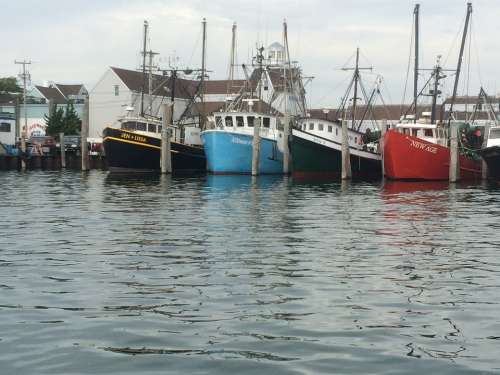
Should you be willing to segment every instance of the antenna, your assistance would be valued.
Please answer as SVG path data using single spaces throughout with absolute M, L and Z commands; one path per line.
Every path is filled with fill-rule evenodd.
M 24 125 L 21 132 L 21 140 L 25 149 L 25 140 L 27 137 L 27 107 L 26 103 L 27 91 L 27 84 L 30 79 L 30 75 L 28 71 L 26 66 L 32 64 L 31 60 L 28 61 L 26 60 L 21 61 L 15 60 L 15 64 L 22 65 L 22 72 L 19 76 L 23 82 L 23 99 L 24 121 Z M 25 151 L 23 148 L 23 152 Z

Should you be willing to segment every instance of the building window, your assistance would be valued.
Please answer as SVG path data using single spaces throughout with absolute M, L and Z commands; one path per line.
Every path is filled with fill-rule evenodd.
M 242 116 L 236 116 L 236 126 L 239 127 L 243 127 L 244 125 L 244 120 Z
M 328 132 L 332 133 L 332 129 L 333 130 L 331 125 L 329 125 L 328 128 Z
M 264 117 L 263 120 L 263 127 L 265 128 L 269 128 L 270 126 L 270 118 L 266 117 Z
M 319 131 L 323 131 L 324 129 L 324 125 L 322 124 L 318 124 L 318 129 Z
M 115 96 L 119 96 L 119 85 L 115 85 L 114 88 L 114 94 Z
M 228 127 L 233 127 L 233 121 L 232 116 L 226 116 L 225 119 L 225 126 Z
M 249 116 L 248 115 L 247 120 L 248 127 L 254 127 L 254 121 L 255 117 L 253 116 Z
M 309 123 L 309 130 L 314 130 L 314 123 Z
M 10 133 L 11 131 L 11 124 L 9 123 L 4 122 L 0 123 L 0 132 L 5 132 Z

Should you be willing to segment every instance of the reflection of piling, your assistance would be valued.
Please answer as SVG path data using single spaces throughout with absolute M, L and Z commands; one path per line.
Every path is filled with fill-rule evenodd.
M 347 121 L 343 119 L 342 124 L 342 144 L 341 148 L 342 156 L 342 166 L 341 177 L 344 181 L 344 179 L 350 179 L 352 175 L 351 173 L 350 156 L 348 138 L 348 134 Z
M 82 119 L 81 132 L 81 145 L 80 149 L 81 153 L 81 167 L 82 171 L 89 171 L 89 162 L 88 143 L 87 141 L 89 133 L 89 101 L 88 97 L 85 97 L 84 102 L 84 106 Z
M 381 156 L 381 160 L 382 178 L 386 177 L 385 176 L 385 159 L 384 154 L 385 140 L 385 136 L 387 129 L 387 120 L 383 118 L 382 122 L 380 139 L 379 140 L 379 151 Z
M 449 182 L 455 183 L 459 179 L 458 160 L 458 150 L 457 127 L 457 123 L 454 121 L 450 121 L 450 152 L 449 175 Z
M 163 107 L 162 125 L 161 140 L 161 161 L 160 159 L 161 173 L 163 174 L 172 173 L 171 147 L 170 131 L 169 127 L 171 126 L 172 122 L 172 108 L 173 104 L 168 104 L 166 103 L 162 105 Z
M 290 166 L 290 158 L 289 141 L 291 134 L 290 118 L 288 114 L 285 114 L 284 118 L 283 149 L 283 174 L 288 175 L 290 171 L 289 172 Z
M 255 118 L 254 129 L 252 149 L 252 175 L 255 176 L 259 174 L 260 146 L 261 148 L 260 126 L 261 128 L 262 117 L 260 116 Z
M 64 133 L 62 132 L 60 133 L 59 134 L 60 153 L 61 157 L 61 168 L 64 169 L 66 168 L 66 156 L 64 138 Z

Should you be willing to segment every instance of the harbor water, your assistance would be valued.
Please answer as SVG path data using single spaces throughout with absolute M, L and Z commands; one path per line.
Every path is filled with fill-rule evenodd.
M 115 178 L 105 172 L 43 171 L 0 173 L 0 374 L 450 374 L 500 373 L 500 189 L 484 184 L 450 186 L 446 183 L 370 183 L 306 182 L 283 177 L 226 176 Z

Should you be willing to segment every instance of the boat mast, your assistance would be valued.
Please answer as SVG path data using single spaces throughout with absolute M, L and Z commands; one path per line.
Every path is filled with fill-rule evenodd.
M 356 51 L 356 64 L 354 74 L 354 92 L 352 110 L 352 129 L 355 129 L 356 113 L 357 92 L 359 76 L 359 46 Z
M 464 49 L 467 35 L 467 32 L 469 24 L 470 16 L 472 12 L 472 3 L 467 3 L 467 11 L 465 23 L 462 38 L 461 46 L 458 60 L 457 64 L 456 75 L 454 85 L 453 93 L 450 105 L 449 114 L 449 122 L 451 119 L 454 103 L 456 97 L 458 86 Z
M 434 82 L 434 87 L 432 93 L 432 98 L 431 119 L 431 124 L 435 124 L 436 120 L 436 115 L 437 99 L 439 92 L 439 81 L 442 77 L 441 76 L 441 71 L 442 69 L 440 65 L 440 57 L 439 55 L 437 60 L 436 65 L 433 70 Z
M 232 28 L 232 40 L 231 42 L 230 61 L 228 78 L 227 93 L 228 98 L 232 93 L 232 89 L 234 77 L 234 69 L 236 61 L 235 62 L 236 48 L 236 34 L 237 26 L 236 22 L 234 22 Z
M 420 4 L 416 4 L 414 10 L 415 34 L 415 53 L 414 72 L 414 110 L 415 112 L 414 123 L 416 123 L 418 115 L 417 107 L 418 89 L 418 81 L 419 59 L 419 12 Z
M 141 117 L 144 116 L 144 94 L 146 82 L 146 54 L 147 42 L 148 22 L 144 20 L 144 29 L 143 46 L 142 57 L 143 55 L 142 70 L 143 78 L 141 94 L 141 98 L 140 113 Z
M 205 127 L 205 104 L 204 100 L 205 90 L 205 83 L 204 85 L 206 66 L 205 67 L 206 61 L 206 20 L 207 19 L 203 18 L 202 25 L 203 32 L 202 33 L 202 63 L 201 72 L 200 89 L 201 107 L 200 128 L 203 130 Z

